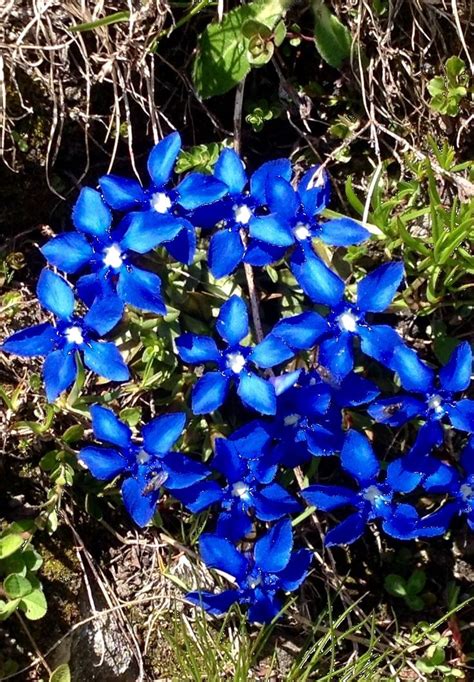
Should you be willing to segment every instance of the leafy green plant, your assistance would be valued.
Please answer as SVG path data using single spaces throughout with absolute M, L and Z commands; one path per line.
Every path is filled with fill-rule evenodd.
M 323 0 L 313 0 L 312 5 L 315 18 L 314 31 L 314 38 L 316 47 L 323 60 L 331 66 L 335 68 L 340 68 L 347 59 L 349 59 L 351 51 L 352 39 L 349 29 L 333 14 L 332 14 Z
M 422 570 L 415 570 L 407 580 L 397 574 L 391 574 L 387 575 L 384 581 L 384 586 L 388 593 L 396 597 L 402 598 L 408 607 L 416 612 L 424 609 L 425 603 L 421 595 L 426 583 L 426 573 Z
M 281 108 L 278 103 L 271 103 L 264 99 L 259 99 L 258 101 L 249 105 L 249 112 L 245 118 L 246 122 L 250 125 L 255 132 L 259 132 L 263 129 L 265 122 L 269 121 L 279 116 L 281 112 Z
M 193 147 L 187 150 L 182 150 L 176 164 L 176 172 L 179 174 L 191 171 L 210 173 L 218 157 L 220 152 L 226 146 L 225 141 L 221 143 L 217 143 L 201 144 Z
M 450 639 L 436 631 L 432 632 L 426 631 L 426 637 L 431 643 L 426 650 L 424 656 L 417 660 L 415 664 L 419 671 L 424 675 L 439 677 L 448 682 L 452 682 L 458 679 L 465 679 L 464 671 L 446 664 L 447 654 L 446 650 L 450 643 Z
M 445 73 L 441 76 L 437 76 L 430 80 L 427 86 L 429 92 L 431 96 L 430 107 L 439 113 L 453 117 L 459 114 L 461 101 L 468 95 L 469 77 L 465 62 L 457 56 L 451 56 L 445 63 L 444 67 Z

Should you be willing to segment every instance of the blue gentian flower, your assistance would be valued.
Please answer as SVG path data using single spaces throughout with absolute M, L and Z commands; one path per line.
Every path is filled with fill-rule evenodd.
M 54 325 L 48 322 L 33 326 L 15 333 L 2 344 L 1 350 L 27 357 L 45 356 L 43 374 L 48 402 L 52 402 L 74 382 L 77 372 L 76 353 L 80 352 L 87 367 L 98 375 L 113 381 L 126 381 L 129 377 L 129 371 L 114 343 L 98 339 L 111 330 L 122 317 L 122 305 L 114 299 L 98 298 L 83 318 L 74 313 L 75 301 L 72 288 L 63 278 L 45 268 L 38 279 L 37 296 L 42 306 L 57 317 Z
M 254 368 L 266 369 L 277 365 L 293 357 L 299 348 L 312 346 L 325 327 L 324 320 L 315 313 L 304 313 L 281 321 L 279 336 L 271 333 L 261 342 L 254 347 L 240 345 L 241 341 L 249 334 L 248 311 L 243 300 L 234 294 L 221 308 L 216 323 L 216 329 L 227 346 L 221 351 L 212 338 L 188 333 L 181 335 L 176 342 L 179 355 L 183 361 L 190 364 L 211 362 L 217 364 L 218 370 L 204 374 L 193 387 L 192 400 L 192 409 L 194 414 L 204 414 L 216 410 L 223 404 L 232 382 L 236 384 L 239 397 L 245 405 L 263 414 L 276 414 L 276 394 L 274 384 L 257 375 Z M 307 330 L 298 335 L 298 330 L 306 326 Z M 294 339 L 295 345 L 291 347 L 291 339 Z M 283 324 L 287 331 L 283 332 Z
M 464 392 L 470 385 L 472 369 L 472 351 L 468 342 L 463 342 L 455 348 L 448 362 L 440 371 L 437 381 L 433 370 L 420 360 L 414 350 L 402 345 L 395 350 L 391 364 L 392 369 L 397 372 L 402 386 L 408 393 L 401 393 L 394 397 L 377 401 L 370 406 L 369 413 L 376 421 L 395 426 L 400 426 L 413 418 L 420 418 L 432 425 L 438 422 L 449 422 L 454 428 L 470 433 L 474 432 L 474 400 L 458 398 L 457 394 Z
M 215 481 L 203 481 L 187 489 L 177 496 L 192 512 L 196 513 L 218 502 L 221 512 L 218 517 L 216 533 L 234 542 L 246 536 L 253 527 L 252 515 L 264 522 L 274 521 L 301 510 L 300 504 L 280 485 L 274 481 L 279 466 L 271 449 L 272 437 L 271 430 L 259 421 L 254 421 L 235 432 L 228 439 L 219 438 L 214 441 L 215 455 L 209 465 L 211 469 L 219 473 L 226 481 L 222 486 Z
M 171 255 L 182 263 L 191 264 L 194 257 L 196 242 L 195 228 L 187 217 L 188 213 L 203 205 L 211 203 L 223 197 L 228 190 L 227 185 L 211 175 L 190 172 L 175 188 L 169 186 L 176 159 L 181 149 L 181 139 L 179 133 L 175 132 L 167 136 L 152 149 L 148 158 L 148 170 L 152 183 L 144 189 L 137 180 L 110 175 L 104 176 L 98 181 L 105 200 L 113 209 L 126 213 L 127 239 L 129 247 L 144 254 L 163 242 Z
M 366 321 L 367 313 L 383 312 L 390 304 L 402 279 L 404 271 L 402 263 L 389 263 L 379 267 L 361 280 L 358 285 L 356 303 L 352 304 L 343 297 L 342 289 L 331 303 L 331 310 L 326 320 L 329 329 L 319 342 L 318 362 L 328 370 L 334 381 L 339 382 L 354 368 L 354 355 L 353 342 L 355 338 L 360 339 L 361 350 L 367 355 L 389 367 L 395 348 L 403 343 L 397 332 L 387 325 L 374 325 Z M 278 336 L 278 329 L 273 332 Z M 305 327 L 311 324 L 311 320 Z
M 138 526 L 144 527 L 154 515 L 161 488 L 171 491 L 184 489 L 209 475 L 209 471 L 201 464 L 178 452 L 170 452 L 182 432 L 186 421 L 186 415 L 180 412 L 161 415 L 150 422 L 142 428 L 142 440 L 133 438 L 130 428 L 116 417 L 113 411 L 98 405 L 92 405 L 91 410 L 93 431 L 97 440 L 104 441 L 112 447 L 88 446 L 82 449 L 79 454 L 79 461 L 86 466 L 94 477 L 100 480 L 111 480 L 118 476 L 122 477 L 121 493 L 126 510 Z
M 198 591 L 186 594 L 186 599 L 193 604 L 200 606 L 212 615 L 221 615 L 236 603 L 248 608 L 248 618 L 250 622 L 267 623 L 274 619 L 283 608 L 278 593 L 295 591 L 306 578 L 313 553 L 305 548 L 292 552 L 293 540 L 290 520 L 281 520 L 255 543 L 252 554 L 239 552 L 230 541 L 217 535 L 203 534 L 200 539 L 200 554 L 207 566 L 223 571 L 235 579 L 236 589 L 226 590 L 219 594 Z
M 327 533 L 325 541 L 326 546 L 349 544 L 360 538 L 364 532 L 366 524 L 376 519 L 381 519 L 383 530 L 389 535 L 398 539 L 411 539 L 428 533 L 428 529 L 418 527 L 419 517 L 415 508 L 410 505 L 397 503 L 393 500 L 394 492 L 388 482 L 380 482 L 380 465 L 367 438 L 358 432 L 349 430 L 340 455 L 342 468 L 358 483 L 358 490 L 336 485 L 312 485 L 302 491 L 302 495 L 307 502 L 324 511 L 329 511 L 348 506 L 357 510 Z
M 285 158 L 265 163 L 248 178 L 241 160 L 233 149 L 223 149 L 214 167 L 214 176 L 227 186 L 228 194 L 221 200 L 212 205 L 197 210 L 192 217 L 194 223 L 202 227 L 217 227 L 209 242 L 209 267 L 215 278 L 224 277 L 234 271 L 241 262 L 246 262 L 252 265 L 265 265 L 280 259 L 286 251 L 286 244 L 282 244 L 252 239 L 248 240 L 248 236 L 263 219 L 266 229 L 271 230 L 271 225 L 279 218 L 273 214 L 262 216 L 267 204 L 266 195 L 266 187 L 280 177 L 290 180 L 292 171 L 290 162 Z
M 98 295 L 110 298 L 118 296 L 119 300 L 134 307 L 162 315 L 166 314 L 166 308 L 161 295 L 161 280 L 156 274 L 142 269 L 133 264 L 133 253 L 143 253 L 148 250 L 148 242 L 139 239 L 135 231 L 127 230 L 125 223 L 112 230 L 112 215 L 98 191 L 88 187 L 82 189 L 73 210 L 72 217 L 76 232 L 65 233 L 55 237 L 46 243 L 41 250 L 49 263 L 69 274 L 74 274 L 87 268 L 92 272 L 81 277 L 77 283 L 77 292 L 89 306 Z M 164 241 L 164 237 L 173 238 L 179 233 L 173 225 L 167 233 L 163 229 L 160 234 Z

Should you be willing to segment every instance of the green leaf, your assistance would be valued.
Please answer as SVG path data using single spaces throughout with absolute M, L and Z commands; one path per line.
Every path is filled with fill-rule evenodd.
M 11 601 L 5 602 L 4 600 L 0 600 L 0 621 L 7 619 L 17 608 L 19 604 L 20 600 L 16 599 Z
M 70 682 L 71 678 L 71 674 L 70 669 L 68 664 L 61 664 L 52 672 L 48 682 Z
M 411 595 L 419 594 L 425 586 L 426 582 L 426 573 L 422 570 L 415 570 L 409 578 L 406 584 L 407 592 Z
M 415 595 L 408 595 L 404 598 L 407 604 L 412 610 L 416 611 L 420 611 L 424 609 L 425 608 L 425 604 L 424 600 L 420 597 Z
M 460 58 L 456 56 L 452 56 L 446 61 L 445 66 L 446 72 L 448 79 L 452 84 L 456 84 L 458 77 L 465 72 L 466 68 L 465 62 Z
M 26 617 L 31 620 L 37 620 L 43 617 L 47 611 L 47 603 L 43 592 L 41 588 L 37 588 L 21 599 L 19 606 L 25 613 Z
M 119 415 L 121 420 L 126 422 L 130 427 L 136 426 L 140 422 L 141 416 L 141 409 L 138 407 L 134 408 L 130 407 L 131 408 L 125 408 L 121 410 Z
M 26 576 L 27 568 L 23 552 L 18 552 L 5 559 L 0 560 L 0 571 L 3 575 L 16 574 L 20 574 Z
M 24 538 L 20 535 L 14 533 L 10 533 L 0 537 L 0 559 L 3 559 L 9 556 L 18 550 L 25 542 Z
M 331 66 L 335 68 L 340 68 L 344 61 L 350 58 L 352 39 L 349 29 L 341 23 L 341 22 L 336 16 L 332 14 L 322 0 L 313 0 L 313 9 L 315 17 L 314 36 L 316 47 L 323 60 Z
M 71 444 L 81 440 L 84 434 L 84 427 L 79 424 L 75 424 L 77 425 L 70 426 L 63 434 L 62 438 L 66 443 Z
M 130 17 L 130 11 L 120 11 L 109 15 L 92 22 L 86 22 L 70 27 L 68 31 L 75 32 L 81 32 L 93 30 L 100 27 L 109 25 L 120 22 L 128 21 Z
M 5 592 L 10 599 L 17 599 L 22 598 L 32 592 L 33 588 L 32 583 L 27 578 L 17 574 L 10 574 L 4 579 L 3 587 Z
M 390 574 L 385 577 L 384 583 L 384 587 L 391 595 L 401 597 L 405 597 L 407 594 L 406 583 L 403 577 L 396 574 Z

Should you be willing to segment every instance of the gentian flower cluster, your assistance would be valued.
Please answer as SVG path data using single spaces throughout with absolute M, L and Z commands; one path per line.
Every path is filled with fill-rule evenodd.
M 454 518 L 465 517 L 470 528 L 474 526 L 474 402 L 467 395 L 472 373 L 472 349 L 466 341 L 459 344 L 437 376 L 384 318 L 404 278 L 403 263 L 392 262 L 381 265 L 361 278 L 354 292 L 315 252 L 316 240 L 337 248 L 361 243 L 371 235 L 366 226 L 348 217 L 326 219 L 324 212 L 330 198 L 329 179 L 323 168 L 313 166 L 295 183 L 289 159 L 269 160 L 249 176 L 240 157 L 232 149 L 223 149 L 211 174 L 191 173 L 174 184 L 173 171 L 181 146 L 179 133 L 172 133 L 153 148 L 148 158 L 148 184 L 110 174 L 100 178 L 98 189 L 83 187 L 71 213 L 74 230 L 54 237 L 40 249 L 48 263 L 38 279 L 37 296 L 44 310 L 53 317 L 6 338 L 0 350 L 18 355 L 45 357 L 43 373 L 47 399 L 52 402 L 73 384 L 81 357 L 85 367 L 109 382 L 127 382 L 131 373 L 111 335 L 126 328 L 122 319 L 127 305 L 155 316 L 167 314 L 160 278 L 152 269 L 144 269 L 141 257 L 163 246 L 170 256 L 186 266 L 193 263 L 198 245 L 207 248 L 209 274 L 219 280 L 246 266 L 287 265 L 305 296 L 303 310 L 275 321 L 262 338 L 253 335 L 247 302 L 235 292 L 221 306 L 209 336 L 182 330 L 175 340 L 175 353 L 196 377 L 190 392 L 190 412 L 201 421 L 220 418 L 231 407 L 232 424 L 249 413 L 251 418 L 227 437 L 213 438 L 214 455 L 204 464 L 198 457 L 172 449 L 186 429 L 186 413 L 167 410 L 134 431 L 105 406 L 94 403 L 90 409 L 95 444 L 83 445 L 77 459 L 98 481 L 119 481 L 124 507 L 140 528 L 152 521 L 162 495 L 180 502 L 191 515 L 207 511 L 215 527 L 200 537 L 200 554 L 208 567 L 224 572 L 234 585 L 219 593 L 196 591 L 187 594 L 188 601 L 217 616 L 236 604 L 247 609 L 250 622 L 269 622 L 282 612 L 282 593 L 296 591 L 309 573 L 312 551 L 299 546 L 291 520 L 309 505 L 315 513 L 332 512 L 338 519 L 326 536 L 326 547 L 351 544 L 363 535 L 366 525 L 376 523 L 386 535 L 403 541 L 445 534 Z M 407 441 L 414 440 L 406 454 L 387 452 L 373 437 L 370 420 L 389 427 L 405 428 Z M 461 457 L 442 455 L 445 438 L 455 433 L 466 440 Z M 365 375 L 373 365 L 397 386 L 390 396 Z M 434 506 L 427 510 L 420 503 L 420 496 L 435 495 Z M 307 487 L 299 491 L 302 467 L 311 479 Z

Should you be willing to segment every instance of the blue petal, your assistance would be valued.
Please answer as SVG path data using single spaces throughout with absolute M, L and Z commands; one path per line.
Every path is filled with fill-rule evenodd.
M 81 191 L 72 211 L 72 218 L 74 226 L 80 231 L 98 238 L 104 241 L 112 222 L 112 216 L 110 211 L 104 202 L 99 192 L 89 187 L 84 187 Z
M 201 336 L 189 333 L 184 333 L 176 339 L 176 345 L 180 358 L 185 362 L 189 364 L 194 364 L 208 362 L 218 362 L 220 355 L 215 342 L 211 337 L 205 336 Z
M 191 173 L 176 187 L 179 196 L 178 203 L 186 210 L 193 210 L 205 204 L 209 204 L 223 197 L 228 191 L 227 185 L 212 176 L 199 173 Z
M 222 615 L 235 603 L 239 600 L 239 592 L 236 590 L 227 590 L 219 594 L 215 594 L 207 592 L 190 592 L 185 596 L 185 600 L 194 605 L 202 608 L 208 613 L 215 616 Z
M 277 397 L 281 395 L 294 386 L 298 380 L 302 370 L 298 368 L 298 370 L 283 373 L 277 376 L 271 378 L 271 382 L 275 389 L 275 393 Z
M 366 523 L 366 518 L 356 511 L 328 532 L 325 538 L 325 546 L 329 547 L 337 545 L 346 545 L 354 542 L 361 537 L 364 531 Z
M 80 451 L 78 458 L 81 463 L 87 467 L 92 476 L 100 480 L 110 480 L 125 470 L 127 466 L 127 462 L 118 450 L 110 448 L 87 446 Z
M 223 497 L 223 491 L 216 481 L 200 481 L 194 485 L 181 489 L 174 489 L 173 494 L 183 505 L 193 513 L 196 514 L 221 501 Z
M 67 320 L 72 316 L 75 305 L 74 294 L 69 284 L 60 276 L 45 268 L 41 273 L 37 285 L 37 296 L 42 306 L 62 320 Z
M 283 570 L 287 566 L 290 559 L 293 543 L 293 538 L 291 524 L 290 520 L 284 520 L 277 523 L 261 538 L 255 543 L 254 552 L 254 557 L 256 566 L 266 573 L 277 573 Z
M 462 451 L 460 461 L 462 466 L 467 474 L 470 475 L 474 474 L 474 435 L 469 440 L 466 446 Z
M 330 199 L 330 183 L 329 178 L 325 170 L 317 172 L 320 167 L 317 165 L 310 168 L 302 177 L 298 185 L 298 192 L 307 214 L 312 216 L 321 213 L 328 204 Z
M 146 201 L 146 195 L 139 182 L 134 179 L 124 178 L 111 174 L 100 177 L 99 183 L 103 196 L 108 205 L 117 210 L 122 211 L 127 211 L 138 207 Z
M 287 244 L 281 244 L 282 246 L 291 244 L 295 241 L 291 231 L 291 222 L 295 217 L 300 205 L 300 199 L 297 192 L 293 188 L 289 182 L 281 177 L 271 178 L 267 181 L 266 191 L 267 201 L 271 211 L 281 218 L 282 228 L 286 226 L 288 234 L 292 237 L 292 241 Z M 265 239 L 263 241 L 270 241 Z
M 208 372 L 199 379 L 193 387 L 192 394 L 192 410 L 194 414 L 206 414 L 212 412 L 220 407 L 223 403 L 227 394 L 230 380 L 226 376 L 219 372 Z
M 279 583 L 279 587 L 285 591 L 290 592 L 295 591 L 302 583 L 306 578 L 313 556 L 312 550 L 302 549 L 293 553 L 285 569 L 278 574 Z
M 452 353 L 448 362 L 440 371 L 439 376 L 440 381 L 443 388 L 448 391 L 455 392 L 463 391 L 467 389 L 470 383 L 472 371 L 472 364 L 473 360 L 471 347 L 468 342 L 463 342 L 456 347 Z
M 259 267 L 272 264 L 283 258 L 286 252 L 286 247 L 276 247 L 254 239 L 250 239 L 247 246 L 243 260 L 246 263 Z
M 156 454 L 168 453 L 181 435 L 186 423 L 186 414 L 182 412 L 176 412 L 158 416 L 143 427 L 142 431 L 144 442 L 144 448 L 146 452 Z
M 460 483 L 458 475 L 455 469 L 451 466 L 437 460 L 437 459 L 430 457 L 432 467 L 432 471 L 426 477 L 423 483 L 423 487 L 426 491 L 436 493 L 446 493 L 455 494 L 459 489 Z
M 426 412 L 426 404 L 417 399 L 407 395 L 400 395 L 395 397 L 380 400 L 375 402 L 368 407 L 368 412 L 375 421 L 393 426 L 401 426 L 409 420 L 422 415 Z
M 117 293 L 124 302 L 136 308 L 162 315 L 166 314 L 166 307 L 161 294 L 161 280 L 155 273 L 149 272 L 130 265 L 125 266 L 127 267 L 121 269 L 117 286 Z
M 98 405 L 92 405 L 90 409 L 92 420 L 92 426 L 94 434 L 97 439 L 110 443 L 124 449 L 130 448 L 132 435 L 130 428 L 119 419 L 112 410 Z
M 301 511 L 301 506 L 283 487 L 276 483 L 274 483 L 265 487 L 258 493 L 254 495 L 254 504 L 257 518 L 262 521 L 274 521 L 279 519 L 286 515 L 292 514 Z
M 171 176 L 175 162 L 181 148 L 181 138 L 178 132 L 173 132 L 166 137 L 153 147 L 149 155 L 147 165 L 149 174 L 155 185 L 159 188 L 166 184 L 169 180 Z
M 341 464 L 344 470 L 356 479 L 361 485 L 373 481 L 378 475 L 380 468 L 379 463 L 366 436 L 354 430 L 349 430 L 346 437 L 341 454 Z
M 244 555 L 237 550 L 232 543 L 224 538 L 210 534 L 201 534 L 199 542 L 199 546 L 201 557 L 208 567 L 220 570 L 234 577 L 240 583 L 245 576 L 247 568 L 247 561 Z
M 399 375 L 401 384 L 406 390 L 423 393 L 429 393 L 433 388 L 434 374 L 432 370 L 418 358 L 416 351 L 404 345 L 400 345 L 395 349 L 391 363 L 391 368 Z
M 266 189 L 270 179 L 280 177 L 290 182 L 292 171 L 292 167 L 289 159 L 277 159 L 262 164 L 252 175 L 250 179 L 250 194 L 262 205 L 267 203 Z
M 396 459 L 387 466 L 387 472 L 386 483 L 395 491 L 405 493 L 412 492 L 422 480 L 423 474 L 416 465 L 420 460 L 413 461 L 407 456 Z
M 382 525 L 384 532 L 393 537 L 405 540 L 417 537 L 417 533 L 415 531 L 419 518 L 416 510 L 412 505 L 404 504 L 398 504 L 393 510 L 390 515 L 385 518 Z
M 305 293 L 315 302 L 331 306 L 334 306 L 342 300 L 345 288 L 344 283 L 337 274 L 331 270 L 309 249 L 304 250 L 300 248 L 296 248 L 290 260 L 290 267 L 292 272 Z
M 346 217 L 326 221 L 320 224 L 317 236 L 324 242 L 333 246 L 347 246 L 360 243 L 371 237 L 370 232 L 357 222 Z
M 101 276 L 102 274 L 100 271 L 81 276 L 76 283 L 76 291 L 78 296 L 87 306 L 91 306 L 95 299 L 99 293 L 104 294 L 104 282 L 108 280 Z
M 262 341 L 256 345 L 248 357 L 249 360 L 259 367 L 264 368 L 273 367 L 293 357 L 295 353 L 279 338 L 270 334 Z
M 340 332 L 337 336 L 324 340 L 321 344 L 319 350 L 319 362 L 324 368 L 328 370 L 334 380 L 341 381 L 354 367 L 353 343 L 351 334 L 346 332 Z
M 221 181 L 226 184 L 231 194 L 240 194 L 243 190 L 247 182 L 247 178 L 242 161 L 238 155 L 233 149 L 225 148 L 221 152 L 217 161 L 214 167 L 214 176 Z
M 393 329 L 386 325 L 375 325 L 371 327 L 365 327 L 359 324 L 358 331 L 361 341 L 361 350 L 367 355 L 375 359 L 387 367 L 393 369 L 392 362 L 394 350 L 403 343 L 398 333 Z
M 84 361 L 87 367 L 99 375 L 107 379 L 120 382 L 128 380 L 130 376 L 129 371 L 119 351 L 114 343 L 106 342 L 99 342 L 90 340 L 84 347 Z
M 235 446 L 240 456 L 247 458 L 252 458 L 262 453 L 272 440 L 272 430 L 271 425 L 260 420 L 253 420 L 237 430 L 232 434 L 231 439 Z
M 228 275 L 235 270 L 242 261 L 245 249 L 238 231 L 224 228 L 219 230 L 212 235 L 209 245 L 209 267 L 214 277 L 218 279 Z
M 253 526 L 252 520 L 246 511 L 237 503 L 232 507 L 231 511 L 220 513 L 217 518 L 216 529 L 216 534 L 234 543 L 249 535 L 252 530 Z
M 256 587 L 254 597 L 248 612 L 248 622 L 265 624 L 270 623 L 279 613 L 281 609 L 281 603 L 273 594 L 269 594 Z
M 247 460 L 240 457 L 237 451 L 235 443 L 232 440 L 223 438 L 216 438 L 214 442 L 215 455 L 212 461 L 212 468 L 216 470 L 226 478 L 228 483 L 235 483 L 241 480 L 248 472 Z
M 347 506 L 357 506 L 358 498 L 357 494 L 348 488 L 342 486 L 332 485 L 311 485 L 300 492 L 305 501 L 318 509 L 325 511 L 331 511 L 340 507 Z
M 161 457 L 161 462 L 163 469 L 167 476 L 164 486 L 172 491 L 176 489 L 182 489 L 193 485 L 207 477 L 210 473 L 201 463 L 189 458 L 181 453 L 173 452 L 169 452 Z
M 75 273 L 87 264 L 93 256 L 94 252 L 86 237 L 79 233 L 73 232 L 60 235 L 48 241 L 40 250 L 50 265 L 52 265 L 67 273 L 71 274 Z
M 58 339 L 56 329 L 49 323 L 44 323 L 32 326 L 17 332 L 6 339 L 0 347 L 0 351 L 8 352 L 25 357 L 44 356 L 51 352 L 55 346 Z
M 152 210 L 141 212 L 135 212 L 128 215 L 127 220 L 128 227 L 121 241 L 121 247 L 124 249 L 129 249 L 141 254 L 147 253 L 160 244 L 174 240 L 179 233 L 183 229 L 185 221 L 170 214 L 159 214 Z
M 451 522 L 453 517 L 459 510 L 456 502 L 452 502 L 446 504 L 439 510 L 422 518 L 419 522 L 416 527 L 415 537 L 434 537 L 445 534 Z
M 370 273 L 359 282 L 357 290 L 357 305 L 361 310 L 373 312 L 382 312 L 390 305 L 403 278 L 404 274 L 404 267 L 402 262 L 390 262 L 379 267 Z
M 247 336 L 249 332 L 248 315 L 248 310 L 244 301 L 236 295 L 232 295 L 222 306 L 219 313 L 216 324 L 216 329 L 222 339 L 232 346 L 237 345 L 241 340 Z
M 113 294 L 105 297 L 100 297 L 96 298 L 90 309 L 83 318 L 86 326 L 95 330 L 101 336 L 113 329 L 122 318 L 124 306 L 122 301 L 117 295 Z
M 75 358 L 74 354 L 63 350 L 57 350 L 49 354 L 46 358 L 43 367 L 43 375 L 48 402 L 52 402 L 74 382 L 77 370 Z
M 474 433 L 474 400 L 465 399 L 459 401 L 453 405 L 447 406 L 447 411 L 452 425 L 457 429 L 470 433 Z
M 274 387 L 267 381 L 249 372 L 244 372 L 240 375 L 240 379 L 237 391 L 238 394 L 244 404 L 262 414 L 273 415 L 276 413 L 276 397 Z
M 146 526 L 152 518 L 156 510 L 156 506 L 159 496 L 159 491 L 154 490 L 144 495 L 145 484 L 143 481 L 132 478 L 127 478 L 122 485 L 121 492 L 124 505 L 127 511 L 136 524 L 140 527 Z
M 249 227 L 249 233 L 251 237 L 265 243 L 279 247 L 286 247 L 290 246 L 294 243 L 295 239 L 289 227 L 285 218 L 276 213 L 263 216 L 250 218 Z
M 302 349 L 306 350 L 312 347 L 320 336 L 328 330 L 328 325 L 325 319 L 320 315 L 315 312 L 308 311 L 300 314 L 284 318 L 277 323 L 271 332 L 271 335 L 280 338 L 291 348 L 300 350 Z
M 380 394 L 380 391 L 375 384 L 359 375 L 353 372 L 346 376 L 335 393 L 334 398 L 337 403 L 342 406 L 357 406 L 370 402 Z
M 180 222 L 183 227 L 176 237 L 170 241 L 166 242 L 166 247 L 170 255 L 176 260 L 184 264 L 190 265 L 193 263 L 196 249 L 196 232 L 194 226 L 187 220 L 183 218 L 179 218 Z

